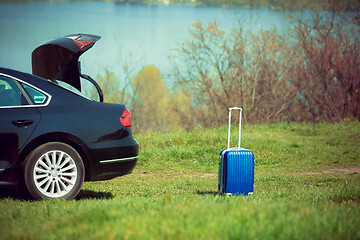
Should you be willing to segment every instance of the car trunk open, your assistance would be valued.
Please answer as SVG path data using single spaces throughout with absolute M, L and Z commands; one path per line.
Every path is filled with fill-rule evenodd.
M 32 53 L 32 68 L 33 74 L 51 80 L 59 80 L 68 83 L 80 91 L 81 89 L 80 77 L 83 77 L 80 72 L 79 63 L 79 58 L 83 53 L 91 48 L 101 37 L 99 36 L 87 34 L 73 34 L 51 40 L 36 48 Z

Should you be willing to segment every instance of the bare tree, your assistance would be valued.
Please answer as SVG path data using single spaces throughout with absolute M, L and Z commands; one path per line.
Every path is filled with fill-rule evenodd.
M 289 71 L 287 67 L 291 57 L 288 48 L 284 47 L 285 43 L 275 30 L 267 31 L 256 34 L 244 34 L 241 25 L 234 27 L 232 32 L 226 34 L 215 21 L 204 27 L 202 22 L 193 23 L 192 40 L 185 42 L 179 51 L 178 57 L 183 64 L 175 66 L 174 76 L 177 82 L 177 87 L 180 88 L 193 98 L 193 105 L 194 113 L 198 123 L 208 127 L 221 125 L 227 113 L 227 108 L 233 106 L 241 106 L 245 109 L 244 114 L 245 121 L 254 122 L 271 122 L 281 119 L 289 108 L 297 99 L 297 90 L 289 81 Z
M 297 85 L 303 99 L 303 103 L 310 113 L 312 121 L 341 121 L 345 118 L 355 117 L 360 120 L 360 103 L 359 99 L 360 91 L 360 43 L 359 35 L 352 32 L 359 32 L 359 27 L 356 23 L 348 22 L 344 25 L 344 18 L 332 12 L 325 17 L 318 14 L 310 22 L 299 21 L 296 31 L 296 35 L 298 40 L 300 55 L 297 64 L 298 72 L 297 81 Z

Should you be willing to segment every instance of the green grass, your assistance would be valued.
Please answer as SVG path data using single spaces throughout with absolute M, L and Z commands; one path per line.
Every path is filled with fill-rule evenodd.
M 242 146 L 255 152 L 255 185 L 254 194 L 250 196 L 217 196 L 218 153 L 227 146 L 227 127 L 215 129 L 198 129 L 190 133 L 183 132 L 167 133 L 148 132 L 135 136 L 141 144 L 141 151 L 138 165 L 133 174 L 108 181 L 85 183 L 77 199 L 72 201 L 26 201 L 9 196 L 0 198 L 0 239 L 360 239 L 360 122 L 350 121 L 340 124 L 284 124 L 244 126 L 243 131 Z M 235 146 L 238 139 L 234 138 L 231 145 Z M 236 135 L 235 127 L 232 134 Z

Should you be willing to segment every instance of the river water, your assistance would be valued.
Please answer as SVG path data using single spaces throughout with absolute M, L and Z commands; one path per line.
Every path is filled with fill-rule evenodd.
M 139 69 L 143 66 L 152 64 L 159 68 L 163 74 L 168 72 L 170 67 L 168 59 L 171 49 L 176 48 L 185 40 L 190 38 L 189 32 L 193 23 L 199 20 L 205 23 L 216 20 L 225 29 L 231 29 L 234 24 L 235 18 L 239 17 L 246 31 L 258 31 L 262 29 L 268 29 L 275 27 L 281 32 L 285 32 L 289 26 L 289 20 L 280 12 L 267 9 L 252 9 L 213 7 L 204 7 L 169 5 L 146 5 L 120 4 L 105 2 L 38 2 L 24 5 L 0 3 L 0 66 L 31 73 L 31 53 L 38 46 L 50 39 L 74 33 L 89 33 L 102 36 L 101 40 L 91 49 L 80 58 L 82 65 L 82 72 L 95 77 L 99 74 L 103 74 L 106 68 L 111 71 L 118 72 L 119 67 L 126 63 Z

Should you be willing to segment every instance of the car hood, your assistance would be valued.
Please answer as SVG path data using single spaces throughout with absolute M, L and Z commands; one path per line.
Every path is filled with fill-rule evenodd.
M 43 44 L 35 49 L 32 53 L 32 71 L 34 75 L 47 79 L 58 80 L 68 83 L 80 91 L 81 91 L 80 76 L 80 71 L 78 59 L 82 54 L 93 46 L 101 37 L 99 36 L 87 34 L 74 34 L 54 39 Z

